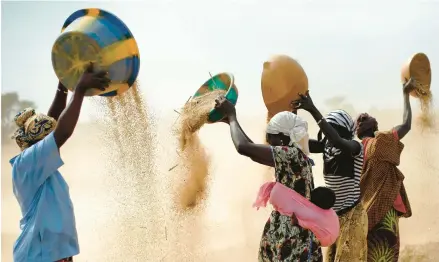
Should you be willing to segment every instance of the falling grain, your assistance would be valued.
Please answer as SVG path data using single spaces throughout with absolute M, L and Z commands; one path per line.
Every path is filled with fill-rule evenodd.
M 208 122 L 208 116 L 215 104 L 215 98 L 226 93 L 224 90 L 216 90 L 194 98 L 188 101 L 183 108 L 179 117 L 180 124 L 176 132 L 179 139 L 179 150 L 185 177 L 182 187 L 179 191 L 177 204 L 182 210 L 195 208 L 205 197 L 206 193 L 207 178 L 209 170 L 209 159 L 202 144 L 199 139 L 197 132 L 204 124 Z

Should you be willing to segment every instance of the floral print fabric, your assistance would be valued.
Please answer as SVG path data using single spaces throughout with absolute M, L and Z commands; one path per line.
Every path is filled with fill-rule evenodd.
M 311 261 L 322 261 L 322 254 L 320 244 L 311 231 L 304 229 L 293 222 L 291 217 L 281 215 L 278 211 L 273 211 L 270 216 L 264 228 L 260 244 L 259 255 L 259 261 L 267 262 L 286 261 L 284 262 Z M 310 199 L 310 193 L 314 186 L 312 174 L 311 163 L 305 154 L 299 149 L 295 147 L 272 147 L 275 164 L 275 177 L 276 181 L 294 190 L 308 199 Z
M 368 240 L 368 262 L 396 262 L 398 261 L 400 245 L 399 232 L 399 214 L 395 209 L 391 209 L 385 216 L 369 233 L 367 238 Z

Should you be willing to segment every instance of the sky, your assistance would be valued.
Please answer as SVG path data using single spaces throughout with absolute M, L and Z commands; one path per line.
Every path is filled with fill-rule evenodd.
M 286 54 L 300 61 L 308 76 L 310 92 L 316 105 L 323 108 L 325 100 L 335 96 L 345 96 L 356 108 L 367 109 L 372 107 L 395 108 L 402 106 L 400 76 L 401 67 L 413 53 L 424 52 L 429 56 L 433 72 L 439 57 L 439 1 L 430 0 L 408 1 L 331 1 L 281 0 L 275 1 L 225 0 L 145 1 L 122 2 L 13 2 L 1 1 L 1 92 L 18 92 L 20 97 L 36 101 L 39 110 L 47 111 L 56 91 L 58 81 L 51 64 L 51 49 L 66 18 L 77 9 L 94 7 L 103 9 L 116 15 L 127 24 L 137 41 L 140 50 L 141 64 L 139 79 L 142 92 L 151 107 L 158 113 L 170 112 L 175 108 L 179 108 L 209 77 L 209 71 L 213 74 L 226 71 L 234 74 L 239 93 L 237 111 L 244 113 L 265 111 L 261 93 L 260 80 L 263 62 L 274 54 Z M 87 98 L 80 120 L 89 120 L 94 113 L 92 103 Z M 438 90 L 433 76 L 432 88 L 433 92 Z

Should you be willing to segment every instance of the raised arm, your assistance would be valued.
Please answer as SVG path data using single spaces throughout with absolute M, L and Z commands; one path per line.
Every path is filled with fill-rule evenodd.
M 309 149 L 310 153 L 316 154 L 323 153 L 324 151 L 324 143 L 315 139 L 309 139 Z M 297 115 L 297 110 L 296 108 L 292 108 L 291 112 Z
M 404 106 L 403 119 L 403 123 L 393 128 L 397 133 L 400 140 L 411 130 L 412 114 L 412 112 L 410 102 L 410 93 L 415 87 L 415 81 L 411 79 L 405 83 L 403 87 Z
M 227 100 L 223 97 L 221 97 L 216 100 L 216 108 L 220 110 L 226 114 L 228 119 L 232 140 L 238 153 L 245 156 L 250 157 L 253 161 L 269 166 L 274 166 L 272 151 L 270 146 L 266 145 L 258 144 L 254 144 L 247 136 L 243 131 L 238 121 L 236 116 L 236 112 L 234 106 Z
M 101 90 L 105 90 L 108 85 L 110 81 L 106 76 L 106 71 L 93 72 L 93 65 L 90 65 L 79 80 L 71 99 L 66 109 L 62 112 L 60 116 L 56 127 L 54 131 L 54 139 L 59 149 L 70 137 L 72 135 L 78 121 L 85 93 L 88 89 L 92 88 L 96 88 Z
M 236 117 L 236 114 L 232 114 L 234 115 L 229 116 L 229 121 L 230 129 L 232 140 L 238 153 L 245 156 L 250 157 L 253 161 L 269 166 L 274 166 L 272 151 L 270 146 L 261 144 L 257 144 L 253 143 L 249 138 L 248 140 L 246 135 L 243 131 Z
M 49 116 L 57 120 L 66 106 L 67 99 L 67 95 L 68 91 L 66 87 L 60 82 L 59 81 L 55 97 L 47 114 Z
M 325 146 L 323 142 L 313 139 L 309 139 L 309 147 L 310 153 L 315 153 L 313 154 L 322 153 L 324 152 L 324 146 Z
M 308 91 L 306 95 L 300 94 L 300 99 L 292 102 L 293 108 L 299 109 L 303 109 L 309 112 L 313 117 L 317 123 L 323 133 L 333 145 L 341 150 L 346 152 L 350 152 L 352 155 L 356 155 L 360 153 L 361 149 L 361 145 L 357 141 L 344 139 L 338 133 L 325 119 L 320 112 L 315 106 L 312 101 Z
M 238 126 L 241 133 L 242 131 L 242 133 L 245 137 L 248 142 L 253 143 L 253 142 L 246 134 L 242 129 L 242 128 L 238 122 Z M 226 117 L 224 120 L 221 121 L 230 125 L 230 123 L 228 119 Z

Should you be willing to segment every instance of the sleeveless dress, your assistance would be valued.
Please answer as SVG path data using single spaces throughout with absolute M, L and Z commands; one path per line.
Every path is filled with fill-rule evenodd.
M 399 139 L 396 130 L 383 132 L 376 132 L 374 138 L 367 138 L 363 139 L 365 158 L 365 162 L 361 184 L 360 183 L 364 202 L 368 212 L 369 230 L 367 238 L 368 242 L 368 261 L 381 261 L 398 262 L 400 247 L 399 222 L 400 217 L 410 217 L 412 213 L 410 205 L 403 181 L 405 177 L 397 167 L 400 162 L 400 157 L 404 146 Z
M 280 261 L 286 262 L 311 261 L 322 261 L 322 254 L 320 244 L 312 232 L 301 227 L 293 222 L 291 217 L 282 215 L 278 211 L 273 211 L 270 216 L 264 228 L 260 244 L 259 255 L 259 261 L 269 262 Z M 294 190 L 308 199 L 310 199 L 310 194 L 313 188 L 312 166 L 310 161 L 304 153 L 299 149 L 295 147 L 279 147 L 272 147 L 273 156 L 275 163 L 275 177 L 276 181 Z

